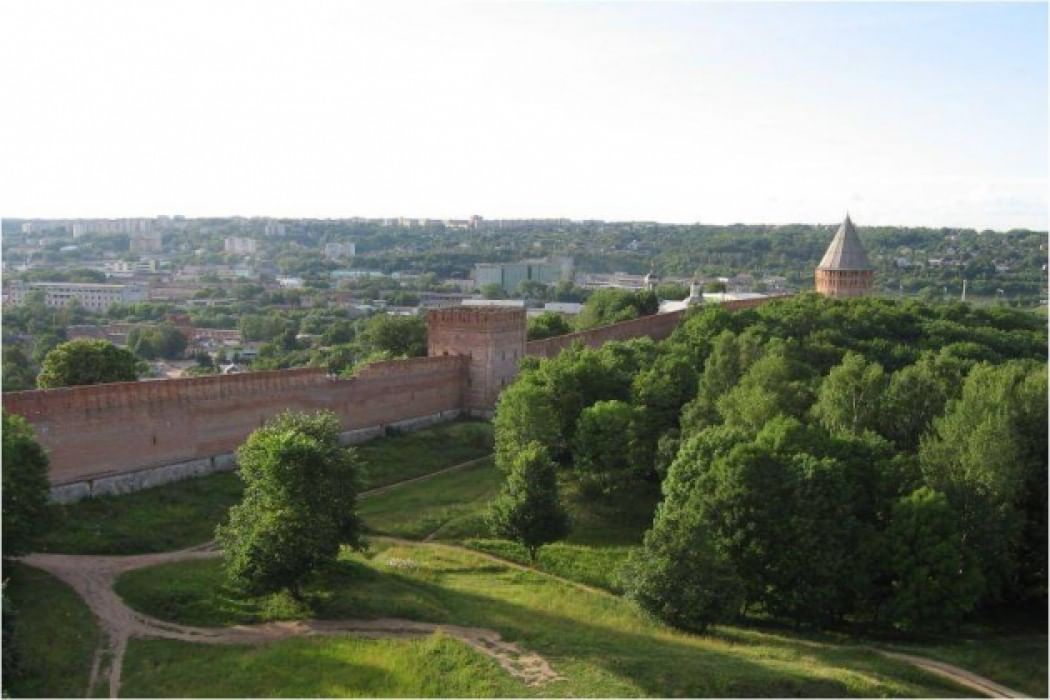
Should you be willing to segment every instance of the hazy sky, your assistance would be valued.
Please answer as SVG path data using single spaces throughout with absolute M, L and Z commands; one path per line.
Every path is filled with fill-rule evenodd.
M 9 216 L 267 215 L 282 216 L 568 217 L 722 223 L 832 222 L 848 208 L 859 224 L 961 225 L 982 228 L 1047 227 L 1047 5 L 1041 4 L 395 3 L 293 1 L 6 1 L 0 4 L 0 213 Z

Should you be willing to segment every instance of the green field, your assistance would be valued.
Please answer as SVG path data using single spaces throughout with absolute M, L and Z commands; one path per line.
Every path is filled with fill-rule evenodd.
M 365 463 L 365 467 L 362 481 L 364 488 L 375 488 L 422 475 L 491 454 L 493 448 L 491 424 L 482 421 L 460 420 L 409 433 L 394 435 L 370 441 L 355 448 Z
M 93 657 L 101 639 L 101 633 L 91 612 L 75 592 L 61 581 L 46 573 L 18 563 L 5 562 L 7 604 L 11 605 L 16 619 L 9 639 L 5 635 L 5 663 L 3 681 L 5 697 L 84 697 L 87 691 Z M 16 649 L 17 661 L 14 670 L 6 667 L 7 649 Z
M 220 473 L 120 496 L 88 499 L 69 505 L 50 506 L 51 524 L 36 551 L 84 554 L 126 554 L 167 551 L 199 544 L 210 540 L 229 507 L 240 500 L 243 487 L 235 473 Z M 372 488 L 432 472 L 491 453 L 491 425 L 476 421 L 455 421 L 416 432 L 377 439 L 356 448 L 364 462 L 363 487 Z
M 122 695 L 132 697 L 473 697 L 526 695 L 529 689 L 503 672 L 494 661 L 453 640 L 437 635 L 426 639 L 410 641 L 365 640 L 346 637 L 329 639 L 307 638 L 290 639 L 256 647 L 205 647 L 181 642 L 153 640 L 130 640 L 123 672 Z
M 565 679 L 540 688 L 544 695 L 619 696 L 655 695 L 732 696 L 856 695 L 935 696 L 958 694 L 958 690 L 938 679 L 854 645 L 733 628 L 719 628 L 707 637 L 678 633 L 645 617 L 625 600 L 606 594 L 588 592 L 535 572 L 519 570 L 462 549 L 434 544 L 413 544 L 378 541 L 367 555 L 344 553 L 338 563 L 306 589 L 306 609 L 295 609 L 279 597 L 243 598 L 223 585 L 218 561 L 187 562 L 131 572 L 119 578 L 118 592 L 134 607 L 164 619 L 188 623 L 235 624 L 308 615 L 325 618 L 390 616 L 493 628 L 530 651 L 540 652 Z M 153 684 L 172 694 L 191 693 L 195 682 L 182 680 L 184 674 L 208 677 L 224 675 L 224 693 L 249 695 L 258 692 L 254 675 L 226 673 L 225 668 L 243 668 L 262 652 L 256 648 L 215 652 L 213 648 L 186 646 L 178 651 L 180 663 L 148 665 L 150 680 L 137 687 L 144 690 Z M 269 671 L 275 677 L 295 671 L 285 668 Z M 195 673 L 182 674 L 182 659 Z M 521 694 L 520 688 L 499 691 Z M 151 659 L 166 650 L 146 654 Z

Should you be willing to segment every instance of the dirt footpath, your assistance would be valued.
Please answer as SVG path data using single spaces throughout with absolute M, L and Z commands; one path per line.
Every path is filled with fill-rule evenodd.
M 171 552 L 129 556 L 98 556 L 47 554 L 33 554 L 22 560 L 27 564 L 51 573 L 69 585 L 81 596 L 98 619 L 108 640 L 108 648 L 100 648 L 94 661 L 88 691 L 89 697 L 101 678 L 107 677 L 110 697 L 119 697 L 122 664 L 128 638 L 168 639 L 203 644 L 257 644 L 295 636 L 351 634 L 369 638 L 417 638 L 440 632 L 459 640 L 493 659 L 509 674 L 531 687 L 562 679 L 543 658 L 502 639 L 499 633 L 491 629 L 419 622 L 393 618 L 366 620 L 305 620 L 222 627 L 198 627 L 173 624 L 134 611 L 112 590 L 115 579 L 124 572 L 165 563 L 218 557 L 220 552 L 205 546 Z

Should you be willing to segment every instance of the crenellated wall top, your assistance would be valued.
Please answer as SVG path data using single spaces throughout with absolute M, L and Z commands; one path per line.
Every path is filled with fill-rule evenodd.
M 524 330 L 526 312 L 524 308 L 488 307 L 451 307 L 429 310 L 427 317 L 428 328 L 441 327 L 475 328 L 481 330 Z

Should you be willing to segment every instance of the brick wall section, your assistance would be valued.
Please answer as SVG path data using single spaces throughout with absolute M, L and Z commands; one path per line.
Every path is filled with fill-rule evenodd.
M 526 355 L 548 358 L 556 355 L 577 341 L 587 347 L 597 348 L 607 342 L 642 337 L 649 337 L 659 341 L 669 337 L 684 317 L 686 311 L 676 311 L 671 313 L 657 314 L 570 334 L 534 341 L 529 341 L 526 345 Z M 723 308 L 733 311 L 756 307 L 773 299 L 788 295 L 779 295 L 752 299 L 729 301 L 718 304 Z
M 577 342 L 587 347 L 597 348 L 607 342 L 642 337 L 650 337 L 656 340 L 662 340 L 669 336 L 679 324 L 684 316 L 684 310 L 669 313 L 657 314 L 570 334 L 534 341 L 529 341 L 526 345 L 526 355 L 551 358 Z
M 376 363 L 349 379 L 329 378 L 322 369 L 300 369 L 185 379 L 124 383 L 4 394 L 3 403 L 7 411 L 25 416 L 32 423 L 51 460 L 51 480 L 54 485 L 106 474 L 186 461 L 231 452 L 256 428 L 283 409 L 334 410 L 347 431 L 460 409 L 463 402 L 464 359 L 453 355 Z

